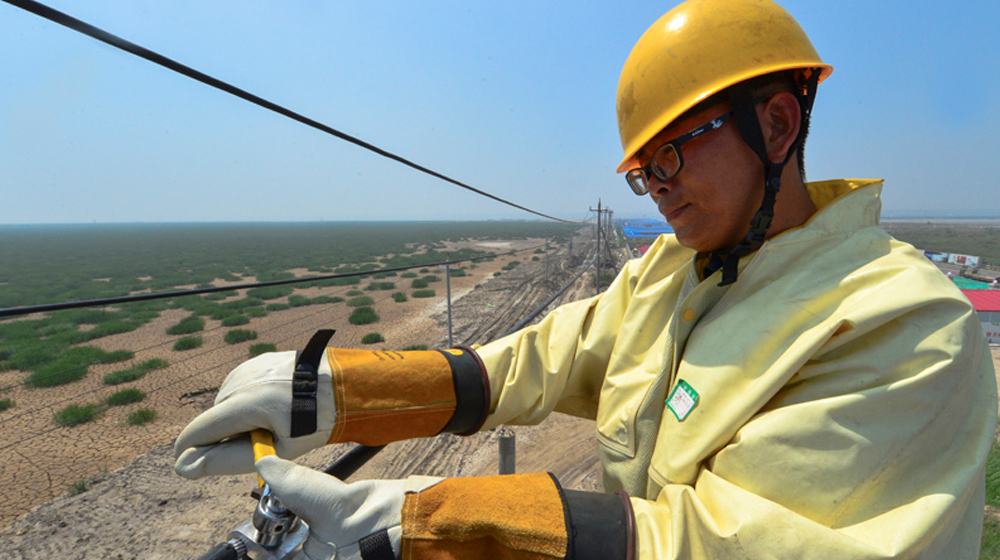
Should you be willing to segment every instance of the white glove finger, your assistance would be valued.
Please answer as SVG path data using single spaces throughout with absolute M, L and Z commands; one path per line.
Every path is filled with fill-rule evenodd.
M 283 352 L 266 353 L 242 363 L 229 373 L 219 389 L 216 399 L 216 404 L 225 400 L 234 393 L 241 391 L 249 385 L 291 379 L 296 355 L 295 351 L 287 351 Z
M 244 474 L 253 472 L 254 455 L 251 441 L 248 436 L 244 436 L 209 446 L 190 447 L 183 451 L 176 460 L 175 471 L 184 478 L 195 479 L 208 476 Z
M 271 395 L 262 395 L 267 387 L 259 387 L 257 392 L 245 391 L 235 395 L 225 401 L 206 410 L 188 424 L 175 441 L 174 449 L 176 458 L 190 447 L 212 445 L 260 427 L 274 433 L 284 428 L 287 434 L 287 426 L 290 422 L 290 412 L 274 410 L 270 407 L 263 406 Z M 287 416 L 280 426 L 276 426 L 265 412 Z M 290 400 L 290 388 L 288 388 L 289 397 L 285 400 Z
M 276 456 L 265 456 L 255 462 L 255 469 L 281 501 L 284 506 L 307 521 L 312 529 L 315 520 L 336 519 L 342 517 L 343 506 L 348 497 L 347 484 L 332 476 L 310 468 L 300 466 Z

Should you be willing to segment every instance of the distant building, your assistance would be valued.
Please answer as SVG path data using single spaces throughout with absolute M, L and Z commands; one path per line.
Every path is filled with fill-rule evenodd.
M 672 228 L 668 224 L 661 220 L 649 219 L 632 219 L 621 222 L 620 227 L 623 234 L 625 235 L 627 244 L 630 249 L 633 259 L 643 255 L 656 238 L 661 235 L 673 233 Z
M 621 228 L 625 236 L 629 238 L 654 238 L 665 233 L 673 233 L 672 229 L 668 224 L 661 220 L 647 219 L 634 219 L 621 222 Z
M 1000 343 L 1000 290 L 961 290 L 970 301 L 977 312 L 981 323 L 988 339 L 991 344 Z
M 949 254 L 947 263 L 974 267 L 978 267 L 980 263 L 980 258 L 977 256 L 954 254 Z

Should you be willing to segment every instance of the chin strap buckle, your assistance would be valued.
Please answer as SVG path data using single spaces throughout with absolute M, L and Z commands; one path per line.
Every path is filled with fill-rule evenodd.
M 298 437 L 312 434 L 317 431 L 317 394 L 319 365 L 329 341 L 336 332 L 331 329 L 323 329 L 316 332 L 309 341 L 304 350 L 297 355 L 292 385 L 291 418 L 290 437 Z

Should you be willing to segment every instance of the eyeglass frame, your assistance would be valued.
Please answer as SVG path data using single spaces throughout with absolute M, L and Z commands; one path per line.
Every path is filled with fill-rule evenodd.
M 651 175 L 663 182 L 669 181 L 683 169 L 684 163 L 681 146 L 685 143 L 701 135 L 719 128 L 734 114 L 730 111 L 672 140 L 666 142 L 657 148 L 647 164 L 638 168 L 631 169 L 625 173 L 626 180 L 633 192 L 640 196 L 648 194 L 649 190 L 648 183 Z M 654 162 L 664 149 L 669 147 L 677 154 L 678 164 L 676 171 L 668 176 L 659 165 L 654 166 Z M 642 184 L 636 184 L 637 178 Z

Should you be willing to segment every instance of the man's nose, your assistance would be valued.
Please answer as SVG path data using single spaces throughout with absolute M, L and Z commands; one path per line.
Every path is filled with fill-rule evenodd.
M 672 187 L 672 180 L 665 182 L 654 176 L 651 176 L 647 181 L 648 189 L 651 197 L 656 198 L 667 193 Z

